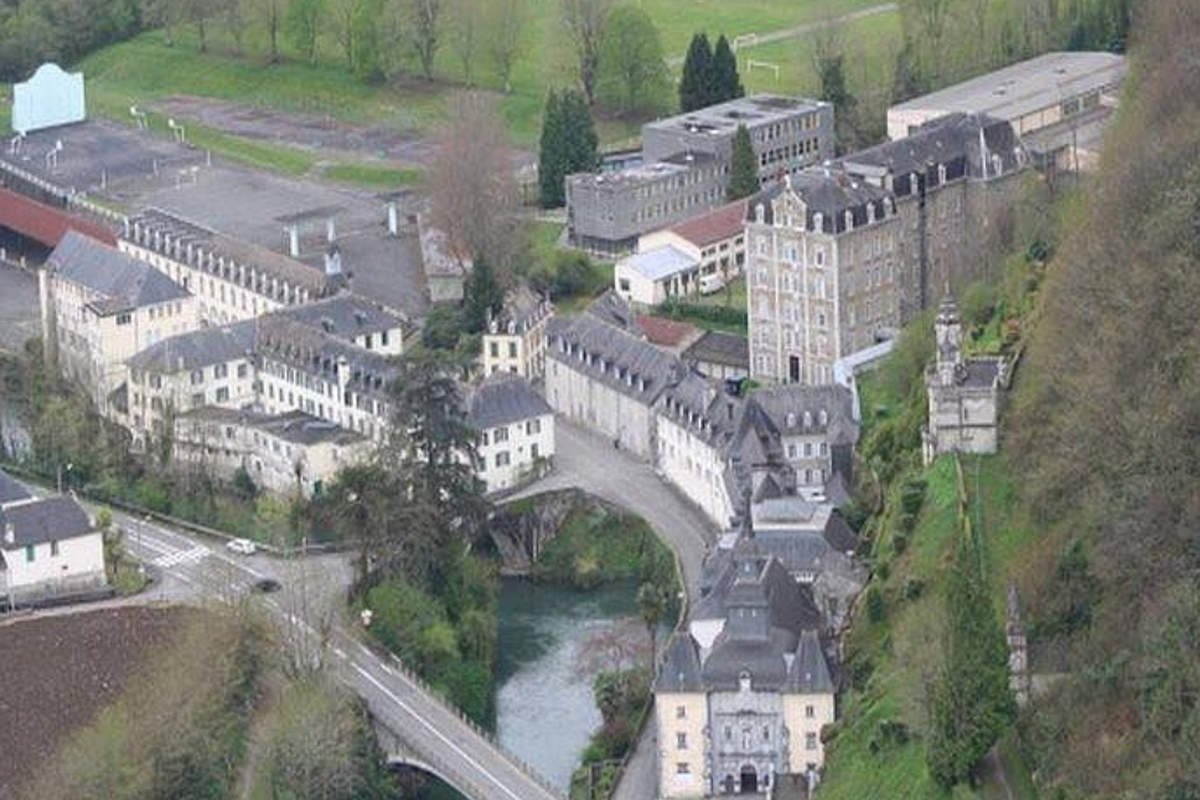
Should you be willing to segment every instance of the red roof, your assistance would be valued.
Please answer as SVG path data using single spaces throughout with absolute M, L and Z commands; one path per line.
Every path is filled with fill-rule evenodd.
M 744 226 L 746 203 L 744 199 L 721 206 L 672 226 L 670 230 L 685 239 L 702 248 L 714 243 L 734 237 L 741 232 Z
M 652 344 L 668 347 L 676 347 L 689 337 L 697 333 L 698 329 L 690 324 L 653 316 L 641 315 L 636 318 L 637 326 Z
M 10 229 L 21 235 L 39 242 L 51 248 L 56 247 L 68 230 L 74 230 L 116 248 L 117 241 L 113 232 L 101 224 L 71 214 L 61 209 L 41 203 L 7 189 L 0 188 L 0 226 Z

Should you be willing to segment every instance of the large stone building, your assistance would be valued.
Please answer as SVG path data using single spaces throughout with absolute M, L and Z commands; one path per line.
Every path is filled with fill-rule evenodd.
M 833 107 L 827 103 L 760 93 L 645 124 L 642 132 L 643 150 L 641 163 L 616 171 L 574 174 L 566 178 L 568 240 L 577 246 L 611 255 L 631 250 L 640 235 L 667 227 L 725 202 L 733 140 L 739 125 L 747 127 L 758 162 L 759 179 L 764 183 L 833 157 Z
M 819 170 L 793 176 L 753 198 L 747 208 L 747 292 L 751 377 L 772 382 L 820 384 L 832 382 L 832 365 L 841 355 L 872 343 L 878 335 L 899 328 L 900 316 L 897 266 L 899 227 L 894 200 L 885 190 L 839 172 Z
M 747 291 L 752 378 L 775 382 L 830 383 L 835 361 L 893 335 L 903 323 L 929 304 L 930 286 L 962 283 L 977 278 L 986 264 L 986 256 L 1003 239 L 1016 197 L 1025 154 L 1008 123 L 986 117 L 955 114 L 927 123 L 910 136 L 847 156 L 837 164 L 799 174 L 751 199 L 747 211 Z
M 997 449 L 1000 381 L 1003 373 L 1003 361 L 995 356 L 966 358 L 963 352 L 962 326 L 953 296 L 947 295 L 941 303 L 935 323 L 936 353 L 935 363 L 927 369 L 926 380 L 928 399 L 928 423 L 923 432 L 923 449 L 925 462 L 929 463 L 940 454 L 948 452 L 993 453 Z
M 57 362 L 62 375 L 79 383 L 102 414 L 107 414 L 115 401 L 110 395 L 120 386 L 126 360 L 140 350 L 173 335 L 189 332 L 199 328 L 197 301 L 189 292 L 147 265 L 85 235 L 69 230 L 49 257 L 45 268 L 39 274 L 40 301 L 44 340 L 50 363 Z
M 1074 169 L 1087 165 L 1095 156 L 1103 130 L 1115 108 L 1120 87 L 1128 68 L 1124 56 L 1104 52 L 1051 52 L 892 106 L 887 113 L 888 137 L 894 141 L 908 136 L 933 119 L 950 113 L 983 114 L 1009 122 L 1038 164 Z
M 656 447 L 655 403 L 668 385 L 678 381 L 686 371 L 681 362 L 645 341 L 628 306 L 610 291 L 600 298 L 584 313 L 570 319 L 556 318 L 549 323 L 545 392 L 547 401 L 556 412 L 603 435 L 619 447 L 645 460 L 652 460 Z
M 835 687 L 821 639 L 822 619 L 808 588 L 794 581 L 778 559 L 760 550 L 753 537 L 743 537 L 694 609 L 687 633 L 676 634 L 668 644 L 666 657 L 654 687 L 659 749 L 659 794 L 664 797 L 694 797 L 727 794 L 769 793 L 782 775 L 803 774 L 814 778 L 825 759 L 820 730 L 835 719 Z

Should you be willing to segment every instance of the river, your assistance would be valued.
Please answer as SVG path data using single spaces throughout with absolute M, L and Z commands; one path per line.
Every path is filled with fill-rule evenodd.
M 554 785 L 567 791 L 571 774 L 591 736 L 603 721 L 592 694 L 594 672 L 581 675 L 576 671 L 580 646 L 618 619 L 637 615 L 636 586 L 632 581 L 619 582 L 584 591 L 516 579 L 504 579 L 500 596 L 499 633 L 497 676 L 497 734 L 501 745 L 534 767 Z

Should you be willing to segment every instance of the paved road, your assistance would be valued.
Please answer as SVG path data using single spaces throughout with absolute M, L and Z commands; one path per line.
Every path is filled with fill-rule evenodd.
M 715 541 L 716 530 L 704 515 L 658 475 L 650 465 L 612 447 L 612 442 L 591 433 L 559 416 L 555 418 L 555 471 L 546 478 L 513 495 L 512 500 L 556 489 L 576 487 L 633 511 L 644 518 L 660 538 L 678 553 L 690 599 L 697 598 L 701 565 L 707 548 Z
M 841 24 L 880 14 L 893 12 L 898 10 L 898 6 L 894 1 L 873 6 L 828 19 L 823 19 L 786 28 L 757 34 L 756 40 L 746 48 L 799 37 L 818 29 L 827 24 Z M 685 56 L 675 56 L 668 59 L 668 66 L 673 68 L 681 66 L 685 60 Z
M 391 663 L 353 638 L 352 634 L 340 626 L 331 634 L 333 669 L 366 702 L 374 718 L 403 741 L 419 762 L 433 767 L 438 774 L 473 800 L 561 800 L 561 796 L 518 761 L 464 721 L 457 712 Z M 261 554 L 247 557 L 230 554 L 218 544 L 122 513 L 114 513 L 114 521 L 125 530 L 125 549 L 160 573 L 160 580 L 146 598 L 181 602 L 244 595 L 262 577 L 280 581 L 285 588 L 278 594 L 264 596 L 264 602 L 285 624 L 308 625 L 294 616 L 299 605 L 290 601 L 288 589 L 303 580 L 322 592 L 316 602 L 338 604 L 324 607 L 340 608 L 353 571 L 349 559 L 345 554 L 318 555 L 290 561 Z

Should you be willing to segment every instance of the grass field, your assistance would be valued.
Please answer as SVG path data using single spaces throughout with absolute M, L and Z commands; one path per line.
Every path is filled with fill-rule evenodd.
M 244 56 L 234 55 L 235 43 L 221 25 L 209 26 L 209 53 L 199 53 L 192 28 L 179 28 L 170 47 L 162 31 L 152 31 L 89 55 L 79 65 L 87 79 L 91 111 L 128 122 L 128 107 L 176 95 L 211 97 L 262 108 L 324 116 L 352 124 L 380 124 L 427 135 L 443 118 L 446 95 L 462 86 L 462 68 L 452 47 L 444 44 L 437 55 L 433 84 L 411 76 L 414 66 L 388 85 L 365 85 L 350 75 L 332 38 L 322 38 L 316 65 L 303 64 L 284 43 L 281 63 L 265 64 L 265 39 L 257 26 L 248 26 L 243 39 Z M 720 31 L 732 36 L 753 32 L 762 33 L 872 6 L 872 0 L 670 0 L 639 0 L 659 28 L 667 57 L 682 56 L 693 33 L 705 29 L 714 40 Z M 532 148 L 538 135 L 543 98 L 548 89 L 574 83 L 573 59 L 558 16 L 557 0 L 530 0 L 531 15 L 525 31 L 524 54 L 515 66 L 510 93 L 501 96 L 500 107 L 515 145 Z M 776 62 L 781 66 L 779 80 L 761 70 L 743 76 L 749 91 L 811 91 L 815 84 L 804 38 L 745 49 L 746 56 Z M 244 160 L 294 172 L 312 168 L 289 147 L 259 143 L 259 149 L 246 148 Z M 899 26 L 896 13 L 850 23 L 846 38 L 875 44 L 862 52 L 879 52 L 878 42 L 883 30 Z M 637 134 L 637 122 L 601 118 L 598 127 L 603 143 L 624 143 Z M 477 87 L 501 91 L 499 77 L 481 54 L 474 68 Z M 214 142 L 223 151 L 239 151 L 231 142 Z

